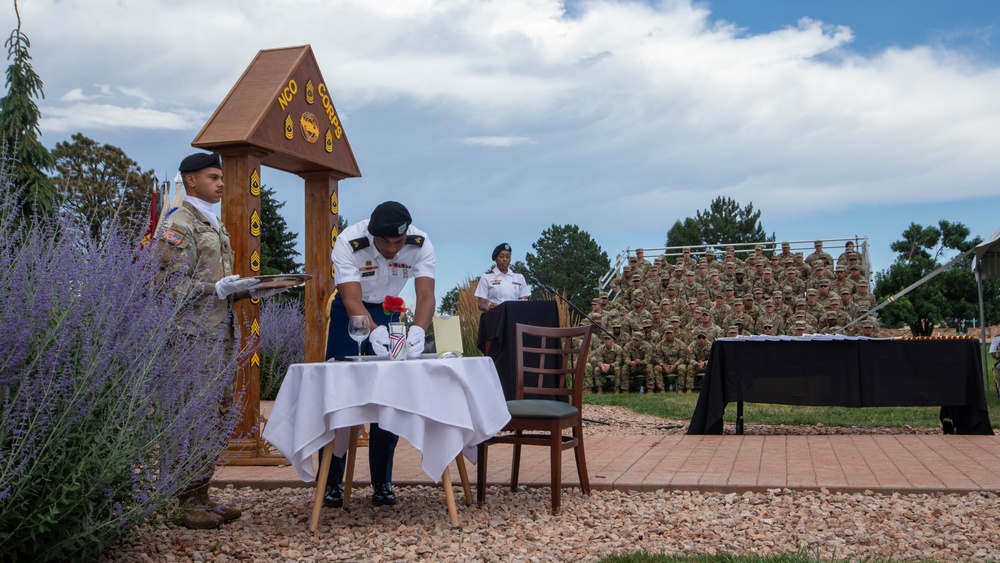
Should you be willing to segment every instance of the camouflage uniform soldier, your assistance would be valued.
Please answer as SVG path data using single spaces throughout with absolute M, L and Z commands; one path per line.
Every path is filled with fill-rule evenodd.
M 863 285 L 867 287 L 869 286 L 869 280 L 862 275 L 862 269 L 860 265 L 849 266 L 849 274 L 848 279 L 855 283 L 856 286 L 860 286 Z
M 690 393 L 693 388 L 694 377 L 705 374 L 710 355 L 711 347 L 707 340 L 707 336 L 704 332 L 700 331 L 696 333 L 694 342 L 689 347 L 690 366 L 687 377 L 684 378 L 683 384 L 685 393 Z M 678 389 L 681 387 L 681 379 L 679 376 Z
M 802 253 L 794 253 L 794 265 L 799 271 L 799 279 L 807 282 L 810 278 L 812 273 L 812 269 L 809 265 L 805 263 L 804 258 Z
M 688 378 L 689 362 L 688 358 L 689 352 L 687 345 L 676 338 L 673 327 L 669 327 L 658 347 L 658 356 L 659 360 L 657 368 L 661 378 L 668 380 L 673 375 L 679 382 Z M 682 392 L 679 383 L 676 388 L 677 392 Z M 661 379 L 661 384 L 666 382 Z
M 235 341 L 235 329 L 232 312 L 235 301 L 247 298 L 261 298 L 277 292 L 259 289 L 260 281 L 253 279 L 244 279 L 232 274 L 234 255 L 227 229 L 212 211 L 212 205 L 221 201 L 224 188 L 222 162 L 219 154 L 195 153 L 182 160 L 179 169 L 187 195 L 181 206 L 173 209 L 166 219 L 164 231 L 156 238 L 163 247 L 161 280 L 177 275 L 185 278 L 176 290 L 191 298 L 194 321 L 175 319 L 172 328 L 183 337 L 208 343 L 213 340 L 224 343 L 228 354 L 233 352 Z M 219 504 L 208 497 L 209 484 L 215 464 L 213 458 L 206 463 L 206 473 L 194 479 L 178 496 L 182 511 L 176 523 L 191 529 L 210 529 L 239 518 L 242 511 Z M 236 375 L 234 371 L 227 381 L 227 388 L 217 412 L 204 413 L 206 417 L 225 416 L 231 407 L 235 398 Z
M 758 287 L 763 290 L 763 295 L 765 299 L 771 297 L 775 291 L 779 289 L 777 283 L 774 278 L 772 268 L 764 268 L 762 277 L 755 286 L 755 290 Z
M 670 287 L 674 287 L 678 292 L 678 295 L 685 282 L 685 274 L 686 270 L 684 265 L 676 265 L 673 269 L 669 284 Z
M 691 251 L 689 247 L 684 247 L 682 250 L 682 256 L 676 260 L 676 264 L 682 267 L 681 272 L 690 270 L 693 271 L 697 265 L 697 261 L 691 256 Z
M 775 307 L 775 313 L 784 319 L 791 315 L 793 311 L 792 307 L 787 304 L 784 300 L 783 293 L 780 291 L 775 291 L 772 296 L 772 301 L 774 301 Z
M 755 327 L 755 322 L 752 317 L 744 312 L 744 306 L 743 301 L 734 301 L 733 308 L 733 313 L 727 320 L 727 325 L 736 325 L 738 321 L 743 327 Z
M 728 319 L 732 316 L 733 310 L 725 301 L 725 296 L 721 294 L 717 294 L 715 297 L 715 302 L 710 310 L 712 322 L 719 327 L 728 326 Z
M 779 335 L 783 334 L 783 320 L 775 311 L 775 305 L 772 299 L 764 302 L 764 313 L 757 318 L 756 332 L 762 334 L 764 333 L 763 328 L 765 324 L 771 324 L 774 329 L 774 334 Z
M 646 319 L 641 326 L 645 341 L 651 344 L 654 348 L 658 344 L 662 337 L 662 334 L 653 329 L 653 323 L 652 319 Z
M 637 248 L 636 251 L 635 262 L 633 265 L 633 274 L 642 279 L 646 277 L 652 266 L 648 261 L 644 259 L 644 252 L 642 248 Z M 632 260 L 630 257 L 630 263 Z
M 856 306 L 856 307 L 867 306 L 869 311 L 877 305 L 875 297 L 870 293 L 867 284 L 856 286 L 856 292 L 852 299 Z
M 789 297 L 798 296 L 803 296 L 807 288 L 805 282 L 798 278 L 799 271 L 793 267 L 788 267 L 785 271 L 785 277 L 780 286 L 780 288 L 783 294 Z
M 723 336 L 723 332 L 721 328 L 712 322 L 712 317 L 710 311 L 707 309 L 701 308 L 701 321 L 694 326 L 693 329 L 696 333 L 704 333 L 710 343 Z
M 804 321 L 795 321 L 792 327 L 793 331 L 792 336 L 804 336 L 807 332 L 807 323 Z
M 824 318 L 826 310 L 824 306 L 818 301 L 818 290 L 810 288 L 806 292 L 806 297 L 807 305 L 806 310 L 815 317 L 818 321 L 822 321 Z
M 818 283 L 817 302 L 821 304 L 825 309 L 831 301 L 839 301 L 839 297 L 830 291 L 830 282 L 827 280 L 823 280 Z
M 843 288 L 840 292 L 840 310 L 847 314 L 850 319 L 853 319 L 857 317 L 857 308 L 853 301 L 853 297 L 852 290 L 848 288 Z
M 602 394 L 606 381 L 610 380 L 617 386 L 624 361 L 624 351 L 622 347 L 615 343 L 612 336 L 605 334 L 602 339 L 604 343 L 591 352 L 585 372 L 584 388 L 590 392 L 596 385 L 598 394 Z
M 623 331 L 621 321 L 616 319 L 617 320 L 612 321 L 611 328 L 615 343 L 624 348 L 629 342 L 630 338 L 627 333 Z
M 689 299 L 698 297 L 698 291 L 700 290 L 704 291 L 705 288 L 699 283 L 694 280 L 695 276 L 694 271 L 689 270 L 684 273 L 684 283 L 678 291 L 677 294 L 680 298 L 686 301 Z
M 619 384 L 615 394 L 629 392 L 631 379 L 640 375 L 645 375 L 645 384 L 647 388 L 653 388 L 655 384 L 653 367 L 655 363 L 655 351 L 651 344 L 644 341 L 643 332 L 633 332 L 631 343 L 625 348 L 626 358 L 625 369 L 623 370 L 624 376 L 619 378 Z
M 827 265 L 832 267 L 834 260 L 831 255 L 823 251 L 823 244 L 821 240 L 815 240 L 814 245 L 815 251 L 809 255 L 805 257 L 805 263 L 814 269 L 816 268 L 816 264 L 821 261 Z
M 842 326 L 838 325 L 837 320 L 838 315 L 836 311 L 829 311 L 825 314 L 824 321 L 824 326 L 820 328 L 820 333 L 825 334 L 834 334 L 840 332 Z
M 753 287 L 752 283 L 746 279 L 744 271 L 737 271 L 734 273 L 735 279 L 733 286 L 735 295 L 740 296 L 752 293 Z
M 848 278 L 846 268 L 842 268 L 838 266 L 835 271 L 835 279 L 831 281 L 830 289 L 836 295 L 840 295 L 843 289 L 848 289 L 851 293 L 855 293 L 855 283 Z
M 687 309 L 678 315 L 682 326 L 687 327 L 693 325 L 691 324 L 698 321 L 698 303 L 696 298 L 687 300 Z
M 757 318 L 762 311 L 756 306 L 756 302 L 752 294 L 747 294 L 743 296 L 744 314 L 750 318 L 752 322 L 747 324 L 744 329 L 752 333 L 755 329 Z
M 846 267 L 849 271 L 856 266 L 859 272 L 859 277 L 863 279 L 867 277 L 867 273 L 860 262 L 860 255 L 856 253 L 850 253 L 848 257 L 848 263 Z
M 691 334 L 681 323 L 681 319 L 677 316 L 672 316 L 669 320 L 670 325 L 674 328 L 675 339 L 682 341 L 686 345 L 690 343 L 693 338 Z
M 863 320 L 859 323 L 861 326 L 861 331 L 860 336 L 866 337 L 875 338 L 879 337 L 877 323 L 875 320 L 870 317 Z
M 842 265 L 846 268 L 849 266 L 848 259 L 849 255 L 855 252 L 855 246 L 853 241 L 847 241 L 845 244 L 845 251 L 837 258 L 836 263 L 837 268 Z
M 812 332 L 818 324 L 818 320 L 816 316 L 808 310 L 807 300 L 802 298 L 796 299 L 795 310 L 792 316 L 795 320 L 804 320 L 809 326 L 810 332 Z M 801 318 L 797 315 L 802 314 Z

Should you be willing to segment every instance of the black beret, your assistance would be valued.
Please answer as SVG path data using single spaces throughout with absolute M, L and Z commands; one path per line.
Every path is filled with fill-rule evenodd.
M 222 165 L 221 156 L 217 153 L 195 153 L 183 159 L 180 164 L 179 170 L 181 173 L 198 171 L 207 168 L 212 167 L 222 169 Z
M 494 248 L 491 258 L 492 260 L 496 260 L 497 256 L 503 251 L 511 252 L 511 248 L 508 243 L 502 243 Z
M 368 226 L 368 231 L 372 236 L 383 237 L 397 237 L 405 235 L 412 220 L 407 208 L 400 203 L 392 201 L 388 201 L 380 204 L 373 210 Z

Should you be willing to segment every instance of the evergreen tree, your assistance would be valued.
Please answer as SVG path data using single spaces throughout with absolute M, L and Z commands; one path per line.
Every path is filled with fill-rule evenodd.
M 560 292 L 565 290 L 567 298 L 578 308 L 583 311 L 589 311 L 590 300 L 597 296 L 597 281 L 611 268 L 607 252 L 603 251 L 589 234 L 575 225 L 553 225 L 542 233 L 541 237 L 532 246 L 534 253 L 530 252 L 526 254 L 526 264 L 523 270 L 514 270 L 524 272 L 530 286 L 535 279 L 549 286 L 554 290 Z M 539 293 L 537 288 L 533 288 L 533 295 Z
M 16 0 L 14 6 L 17 17 L 17 26 L 5 43 L 11 63 L 7 68 L 6 77 L 7 95 L 0 99 L 0 133 L 8 154 L 14 154 L 12 185 L 21 189 L 17 199 L 23 217 L 29 217 L 34 214 L 52 214 L 57 204 L 57 190 L 45 172 L 53 167 L 55 159 L 39 140 L 40 131 L 39 126 L 40 112 L 33 98 L 44 97 L 42 80 L 34 71 L 30 63 L 31 58 L 28 52 L 30 41 L 21 31 L 21 22 Z
M 713 200 L 708 209 L 697 212 L 695 217 L 676 221 L 668 232 L 666 245 L 670 247 L 732 244 L 775 241 L 774 233 L 768 237 L 760 222 L 761 211 L 753 209 L 752 203 L 741 208 L 738 202 L 730 198 L 721 196 Z
M 303 265 L 295 260 L 300 254 L 295 248 L 295 244 L 298 234 L 289 231 L 287 223 L 279 212 L 286 202 L 280 202 L 276 199 L 274 190 L 266 186 L 262 186 L 260 199 L 261 203 L 261 275 L 298 273 Z

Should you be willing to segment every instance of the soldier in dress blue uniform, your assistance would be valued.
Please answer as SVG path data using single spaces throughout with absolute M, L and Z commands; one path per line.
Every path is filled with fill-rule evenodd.
M 389 201 L 376 206 L 369 219 L 350 226 L 341 233 L 332 251 L 337 294 L 331 304 L 326 357 L 341 361 L 357 353 L 357 343 L 351 339 L 347 330 L 349 316 L 368 316 L 373 329 L 366 346 L 366 352 L 382 356 L 388 355 L 389 337 L 386 327 L 391 317 L 383 310 L 382 303 L 386 296 L 397 296 L 410 279 L 414 280 L 416 299 L 413 322 L 406 335 L 410 357 L 417 356 L 423 351 L 425 331 L 430 325 L 435 308 L 434 283 L 436 260 L 434 249 L 425 232 L 414 227 L 408 209 L 398 202 Z M 396 497 L 391 486 L 393 455 L 398 437 L 374 424 L 370 425 L 369 460 L 374 506 L 396 504 Z M 335 456 L 325 488 L 324 505 L 330 507 L 343 506 L 343 491 L 341 485 L 344 468 L 344 458 Z

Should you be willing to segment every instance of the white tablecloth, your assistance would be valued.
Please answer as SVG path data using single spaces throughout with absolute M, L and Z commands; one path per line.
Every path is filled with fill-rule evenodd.
M 510 419 L 496 370 L 490 357 L 433 360 L 338 362 L 293 365 L 289 367 L 262 436 L 290 461 L 303 481 L 315 481 L 311 455 L 336 437 L 335 454 L 340 455 L 347 451 L 349 429 L 353 426 L 376 422 L 383 428 L 404 438 L 423 454 L 421 467 L 435 483 L 439 482 L 447 465 L 462 451 L 474 464 L 476 460 L 476 445 L 497 433 Z

